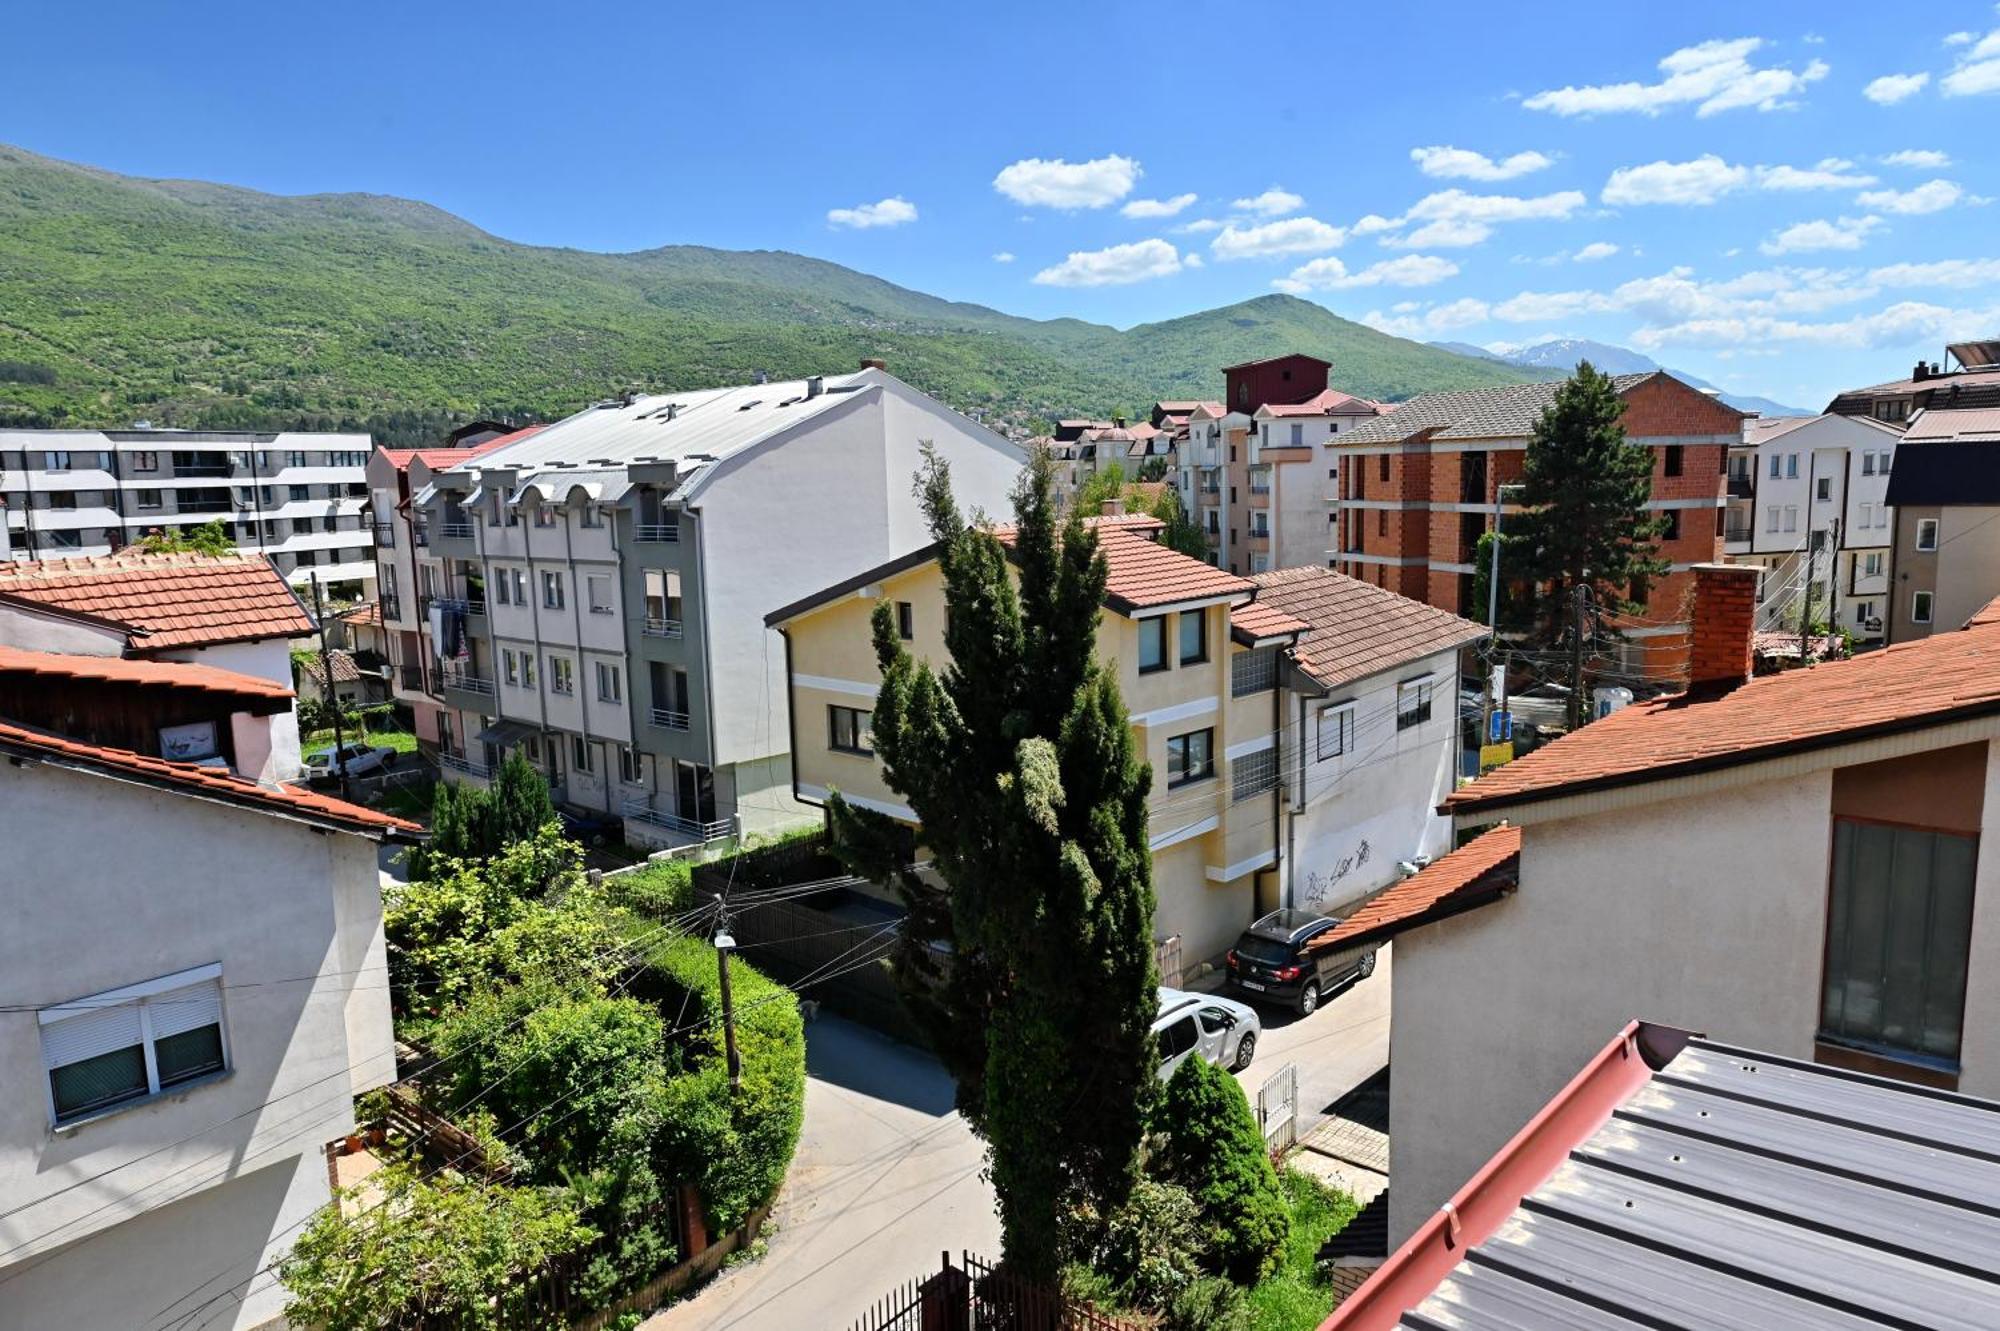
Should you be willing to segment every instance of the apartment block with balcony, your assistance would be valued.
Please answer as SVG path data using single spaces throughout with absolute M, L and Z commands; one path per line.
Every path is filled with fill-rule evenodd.
M 872 363 L 856 374 L 612 400 L 435 473 L 410 499 L 426 526 L 431 599 L 422 626 L 441 704 L 438 743 L 445 766 L 475 781 L 517 747 L 547 771 L 568 803 L 623 815 L 629 841 L 667 846 L 801 821 L 812 812 L 793 800 L 782 642 L 761 623 L 768 604 L 812 589 L 829 566 L 868 563 L 912 542 L 923 525 L 910 485 L 928 445 L 947 461 L 967 503 L 1003 507 L 1025 456 L 1019 446 L 915 391 Z
M 1886 497 L 1894 509 L 1890 535 L 1889 595 L 1886 599 L 1887 641 L 1893 646 L 1961 628 L 2000 593 L 2000 408 L 1931 408 L 1913 415 L 1902 438 Z
M 1243 578 L 1158 546 L 1158 520 L 1124 515 L 1092 519 L 1109 576 L 1096 647 L 1100 663 L 1117 678 L 1141 754 L 1154 766 L 1150 835 L 1157 903 L 1155 929 L 1165 967 L 1214 959 L 1258 914 L 1281 905 L 1331 910 L 1393 880 L 1399 862 L 1441 852 L 1449 829 L 1431 808 L 1451 787 L 1458 646 L 1483 632 L 1477 626 L 1316 566 Z M 795 792 L 804 803 L 821 805 L 834 790 L 853 803 L 914 824 L 916 814 L 888 787 L 868 740 L 880 677 L 869 625 L 876 604 L 889 603 L 911 652 L 935 664 L 944 663 L 944 589 L 933 546 L 926 545 L 771 613 L 768 621 L 785 635 L 795 727 Z
M 1490 527 L 1500 487 L 1519 482 L 1533 425 L 1554 394 L 1556 383 L 1541 383 L 1419 395 L 1383 416 L 1361 423 L 1329 444 L 1340 473 L 1334 561 L 1343 572 L 1469 618 L 1484 618 L 1484 608 L 1472 605 L 1477 539 Z M 1655 460 L 1650 508 L 1667 523 L 1658 547 L 1672 569 L 1652 585 L 1637 621 L 1622 626 L 1627 670 L 1666 677 L 1685 670 L 1688 638 L 1682 609 L 1693 565 L 1716 558 L 1724 542 L 1728 452 L 1742 442 L 1744 414 L 1662 372 L 1613 377 L 1626 406 L 1623 421 L 1630 445 L 1650 449 Z
M 343 599 L 372 597 L 375 567 L 364 470 L 372 443 L 366 434 L 212 431 L 136 428 L 128 430 L 0 430 L 0 558 L 39 559 L 116 553 L 153 532 L 181 531 L 220 519 L 239 551 L 267 556 L 294 586 L 317 580 Z

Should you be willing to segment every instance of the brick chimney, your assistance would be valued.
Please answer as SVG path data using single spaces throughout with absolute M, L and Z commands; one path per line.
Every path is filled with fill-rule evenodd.
M 860 361 L 859 369 L 864 370 L 872 369 L 887 372 L 886 360 L 879 358 L 865 358 Z
M 1122 516 L 1125 512 L 1124 502 L 1121 496 L 1103 499 L 1100 504 L 1100 515 L 1109 517 Z
M 1693 566 L 1695 581 L 1689 695 L 1719 697 L 1744 683 L 1750 678 L 1758 585 L 1762 570 L 1753 564 L 1704 563 Z

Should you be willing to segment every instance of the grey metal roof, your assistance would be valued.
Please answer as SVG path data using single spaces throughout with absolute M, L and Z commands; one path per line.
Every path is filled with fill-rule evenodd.
M 1435 430 L 1434 438 L 1467 439 L 1527 437 L 1543 409 L 1551 403 L 1561 380 L 1421 394 L 1399 405 L 1389 414 L 1365 420 L 1331 441 L 1337 445 L 1403 442 L 1427 430 Z M 1621 393 L 1662 371 L 1611 376 L 1615 388 Z
M 1694 1039 L 1616 1110 L 1489 1238 L 1475 1246 L 1399 1325 L 1417 1331 L 1509 1331 L 1656 1327 L 1854 1329 L 1879 1326 L 1985 1329 L 2000 1325 L 2000 1104 Z

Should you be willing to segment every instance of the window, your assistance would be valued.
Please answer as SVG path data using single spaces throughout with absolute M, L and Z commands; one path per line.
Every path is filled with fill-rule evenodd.
M 555 511 L 552 505 L 545 502 L 536 503 L 534 511 L 534 526 L 547 528 L 555 526 Z
M 1434 682 L 1428 677 L 1403 683 L 1398 687 L 1396 725 L 1399 731 L 1423 724 L 1431 719 Z
M 912 603 L 899 600 L 896 604 L 896 621 L 899 638 L 904 641 L 912 641 L 914 636 L 914 616 Z
M 1863 556 L 1862 564 L 1863 568 L 1862 576 L 1870 578 L 1880 577 L 1883 572 L 1884 560 L 1881 552 L 1869 552 Z
M 1682 475 L 1684 462 L 1684 445 L 1674 444 L 1665 446 L 1663 450 L 1663 476 L 1668 477 L 1677 477 Z
M 549 688 L 552 693 L 570 695 L 574 693 L 573 660 L 563 655 L 552 654 L 548 657 L 549 679 Z
M 536 686 L 536 657 L 531 653 L 524 651 L 519 655 L 521 675 L 521 683 L 523 687 L 532 688 Z
M 502 649 L 501 654 L 503 680 L 510 685 L 519 685 L 519 671 L 516 653 L 510 649 Z
M 1769 459 L 1769 476 L 1773 479 L 1780 479 L 1782 472 L 1782 456 L 1773 452 Z
M 513 604 L 520 606 L 528 605 L 526 569 L 514 568 L 505 572 L 511 578 L 513 594 Z
M 584 528 L 601 528 L 604 524 L 602 511 L 597 505 L 585 503 L 579 511 L 578 517 L 579 525 Z
M 1827 502 L 1831 500 L 1831 477 L 1821 477 L 1816 479 L 1816 493 L 1815 497 L 1817 502 Z
M 1261 648 L 1237 653 L 1231 658 L 1232 697 L 1240 698 L 1271 690 L 1276 684 L 1278 654 L 1275 648 Z
M 589 774 L 593 771 L 592 762 L 592 747 L 581 735 L 572 735 L 571 767 L 573 771 Z
M 220 965 L 212 965 L 45 1009 L 37 1013 L 48 1080 L 50 1117 L 57 1124 L 67 1123 L 226 1070 L 227 1056 L 222 1023 Z
M 290 501 L 306 501 L 310 499 L 310 487 L 306 485 L 290 485 L 288 488 Z
M 132 469 L 136 471 L 155 471 L 159 469 L 158 464 L 157 453 L 152 451 L 140 451 L 132 454 Z
M 286 453 L 284 466 L 289 467 L 302 467 L 307 465 L 307 456 L 305 452 L 293 450 Z
M 543 590 L 543 604 L 545 608 L 560 609 L 565 606 L 565 590 L 562 574 L 552 571 L 545 571 L 542 576 Z
M 1201 610 L 1181 611 L 1178 616 L 1179 664 L 1185 666 L 1204 662 L 1207 658 L 1206 633 L 1206 612 Z
M 1876 458 L 1877 454 L 1873 451 L 1864 451 L 1862 458 L 1862 476 L 1872 476 L 1876 474 Z
M 1874 607 L 1872 602 L 1868 601 L 1855 603 L 1855 622 L 1857 626 L 1865 626 L 1874 616 Z
M 1785 471 L 1786 478 L 1791 479 L 1798 478 L 1798 461 L 1799 455 L 1795 453 L 1786 454 Z
M 1679 539 L 1681 535 L 1681 511 L 1677 509 L 1668 509 L 1661 514 L 1663 523 L 1661 539 L 1670 541 Z
M 1319 708 L 1316 756 L 1317 761 L 1324 761 L 1350 753 L 1353 747 L 1355 706 L 1351 701 Z
M 135 496 L 137 507 L 142 510 L 157 510 L 162 508 L 162 502 L 161 491 L 157 489 L 141 489 L 136 491 Z
M 1892 451 L 1883 451 L 1879 453 L 1878 474 L 1885 476 L 1889 475 L 1891 470 L 1892 455 Z
M 591 613 L 602 614 L 614 613 L 611 601 L 610 580 L 609 575 L 587 575 L 586 580 L 588 607 Z
M 1838 818 L 1834 823 L 1833 863 L 1820 1027 L 1820 1037 L 1832 1042 L 1957 1065 L 1966 982 L 1977 841 L 1973 837 Z
M 1194 1016 L 1190 1014 L 1177 1020 L 1159 1032 L 1156 1038 L 1160 1057 L 1163 1063 L 1180 1057 L 1195 1047 L 1198 1037 Z
M 1231 762 L 1232 788 L 1232 802 L 1239 802 L 1270 792 L 1278 784 L 1278 748 L 1274 746 L 1243 756 Z
M 512 604 L 512 585 L 508 569 L 497 566 L 494 570 L 493 589 L 493 599 L 496 604 Z
M 1772 505 L 1767 507 L 1767 532 L 1772 533 L 1778 532 L 1780 526 L 1781 516 L 1780 506 Z
M 829 747 L 834 750 L 864 756 L 872 756 L 872 712 L 839 705 L 829 705 Z
M 78 506 L 77 494 L 73 491 L 50 491 L 49 496 L 49 508 L 57 510 L 75 510 Z
M 643 770 L 640 756 L 637 750 L 629 746 L 619 746 L 617 751 L 619 762 L 619 776 L 622 783 L 629 785 L 638 785 L 643 783 Z
M 1170 788 L 1208 779 L 1213 775 L 1213 730 L 1207 728 L 1170 738 L 1167 743 L 1168 761 L 1168 784 Z
M 1161 616 L 1137 620 L 1139 643 L 1138 670 L 1142 674 L 1168 669 L 1166 650 L 1166 618 Z
M 44 453 L 46 471 L 68 471 L 72 469 L 72 457 L 70 452 L 66 450 L 49 450 Z
M 1938 547 L 1938 520 L 1926 518 L 1918 521 L 1914 548 L 1919 551 L 1935 551 Z
M 597 690 L 600 701 L 615 702 L 622 700 L 622 680 L 620 667 L 606 662 L 597 662 L 596 667 Z
M 1789 505 L 1785 507 L 1784 532 L 1793 534 L 1797 529 L 1797 507 Z
M 1304 443 L 1304 427 L 1302 423 L 1294 422 L 1289 426 L 1289 433 L 1290 447 L 1301 447 Z
M 1872 517 L 1874 505 L 1868 502 L 1862 502 L 1858 506 L 1857 526 L 1864 529 L 1872 527 L 1873 523 Z
M 1913 594 L 1912 603 L 1912 622 L 1920 624 L 1928 624 L 1932 621 L 1933 593 L 1929 591 L 1918 591 Z

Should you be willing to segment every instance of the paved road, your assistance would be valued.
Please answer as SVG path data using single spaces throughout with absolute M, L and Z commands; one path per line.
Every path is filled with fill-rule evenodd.
M 1000 1234 L 990 1189 L 980 1176 L 984 1150 L 954 1109 L 950 1079 L 930 1056 L 831 1015 L 822 1015 L 808 1027 L 806 1112 L 800 1143 L 775 1215 L 779 1225 L 763 1259 L 734 1268 L 687 1302 L 670 1308 L 644 1323 L 646 1331 L 719 1331 L 723 1328 L 844 1328 L 893 1286 L 936 1268 L 942 1249 L 997 1254 Z
M 1238 1076 L 1254 1106 L 1258 1087 L 1288 1061 L 1298 1064 L 1300 1078 L 1300 1119 L 1297 1132 L 1301 1138 L 1325 1117 L 1324 1109 L 1387 1064 L 1389 1052 L 1389 1019 L 1392 948 L 1382 947 L 1374 974 L 1331 997 L 1309 1019 L 1265 1007 L 1258 1008 L 1265 1027 L 1254 1063 Z

